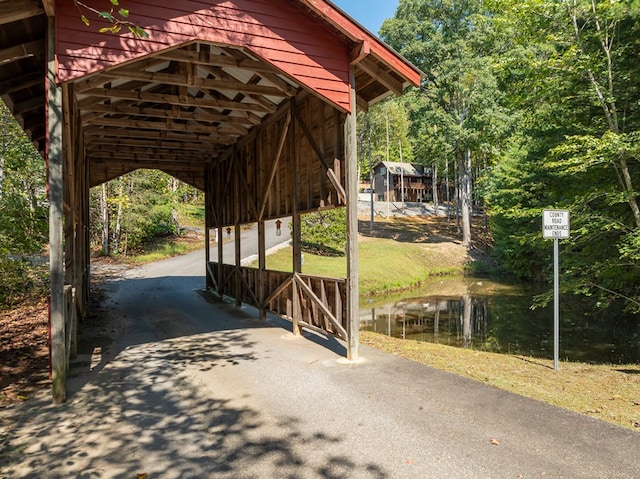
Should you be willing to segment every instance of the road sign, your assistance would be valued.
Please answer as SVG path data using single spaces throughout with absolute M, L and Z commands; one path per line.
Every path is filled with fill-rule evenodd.
M 543 224 L 542 231 L 544 239 L 561 239 L 570 237 L 570 215 L 568 210 L 553 210 L 545 209 L 543 212 Z
M 568 210 L 555 210 L 545 209 L 543 212 L 543 229 L 542 227 L 543 239 L 554 239 L 554 370 L 558 370 L 559 356 L 559 251 L 558 240 L 564 238 L 570 238 L 570 215 Z

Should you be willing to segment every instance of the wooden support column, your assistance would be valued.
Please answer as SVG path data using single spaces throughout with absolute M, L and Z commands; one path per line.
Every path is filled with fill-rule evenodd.
M 354 361 L 359 360 L 359 300 L 358 277 L 358 224 L 357 211 L 358 201 L 357 149 L 356 118 L 357 114 L 356 107 L 355 76 L 353 64 L 350 68 L 351 102 L 351 111 L 347 116 L 345 124 L 346 177 L 347 209 L 347 332 L 348 340 L 347 351 L 348 359 Z
M 236 268 L 235 283 L 235 304 L 238 309 L 241 305 L 241 292 L 242 288 L 241 271 L 241 229 L 240 224 L 236 222 L 234 230 L 235 254 L 235 264 Z
M 234 181 L 233 186 L 234 190 L 233 194 L 234 200 L 234 232 L 235 254 L 235 268 L 236 266 L 235 277 L 234 294 L 236 307 L 241 307 L 241 299 L 242 281 L 240 276 L 241 274 L 241 239 L 240 216 L 240 180 L 239 167 L 240 163 L 239 158 L 241 154 L 234 146 L 234 153 L 229 167 L 234 169 Z
M 257 295 L 259 303 L 259 320 L 266 320 L 266 312 L 264 303 L 265 297 L 265 289 L 266 253 L 266 246 L 265 223 L 261 218 L 258 222 L 258 288 Z
M 210 227 L 205 218 L 205 279 L 206 277 L 205 285 L 205 289 L 208 290 L 213 287 L 213 282 L 208 272 L 208 266 L 210 262 Z
M 218 261 L 217 274 L 218 294 L 221 298 L 223 295 L 221 290 L 221 286 L 223 283 L 223 268 L 222 266 L 224 261 L 223 250 L 223 230 L 222 226 L 218 226 L 217 230 L 218 242 L 217 247 L 218 245 Z
M 66 393 L 67 359 L 66 354 L 64 288 L 63 193 L 63 179 L 62 124 L 63 118 L 62 89 L 56 83 L 55 36 L 55 23 L 53 18 L 48 17 L 48 39 L 47 88 L 47 150 L 49 200 L 50 204 L 49 222 L 50 260 L 50 324 L 51 336 L 50 341 L 52 392 L 53 404 L 60 404 L 66 400 Z
M 301 241 L 301 225 L 300 216 L 298 212 L 300 201 L 300 190 L 298 178 L 299 169 L 298 166 L 297 123 L 295 115 L 296 102 L 293 98 L 290 105 L 291 111 L 291 124 L 289 130 L 290 160 L 291 164 L 292 186 L 292 229 L 293 269 L 294 275 L 301 273 L 302 264 Z M 301 313 L 296 282 L 292 281 L 292 293 L 293 297 L 292 310 L 293 335 L 301 335 L 301 328 L 299 322 L 301 319 Z
M 210 290 L 213 286 L 213 281 L 209 274 L 210 269 L 209 264 L 211 259 L 210 248 L 210 229 L 211 227 L 209 219 L 209 215 L 205 210 L 205 290 Z M 205 174 L 205 204 L 207 208 L 211 204 L 210 202 L 209 195 L 212 188 L 208 169 Z

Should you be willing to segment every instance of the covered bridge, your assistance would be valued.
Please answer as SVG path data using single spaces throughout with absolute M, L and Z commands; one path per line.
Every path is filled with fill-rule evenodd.
M 211 229 L 239 228 L 241 224 L 257 223 L 260 247 L 259 268 L 242 268 L 239 259 L 240 244 L 236 244 L 236 265 L 223 265 L 221 245 L 217 259 L 206 256 L 207 287 L 256 307 L 262 316 L 269 311 L 291 319 L 297 332 L 303 327 L 316 328 L 346 340 L 350 359 L 358 358 L 356 112 L 391 94 L 400 95 L 406 86 L 420 84 L 420 72 L 327 0 L 209 0 L 193 1 L 127 0 L 130 19 L 149 36 L 137 37 L 125 25 L 118 33 L 101 33 L 99 29 L 113 25 L 95 14 L 112 8 L 108 0 L 0 0 L 0 95 L 47 162 L 50 211 L 51 302 L 50 307 L 53 401 L 64 401 L 69 354 L 73 351 L 75 318 L 86 313 L 89 285 L 88 189 L 139 168 L 159 169 L 205 192 L 207 245 Z M 347 206 L 348 259 L 347 278 L 337 279 L 301 275 L 300 213 Z M 265 269 L 264 221 L 291 215 L 293 224 L 293 274 Z

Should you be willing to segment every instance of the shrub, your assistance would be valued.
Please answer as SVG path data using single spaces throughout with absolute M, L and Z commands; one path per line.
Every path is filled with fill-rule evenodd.
M 326 256 L 344 256 L 346 245 L 346 208 L 338 208 L 336 209 L 326 210 L 302 215 L 301 220 L 301 246 L 304 251 Z

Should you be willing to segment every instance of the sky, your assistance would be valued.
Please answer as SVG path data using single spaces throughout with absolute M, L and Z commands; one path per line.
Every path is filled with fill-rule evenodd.
M 385 19 L 393 17 L 398 4 L 398 0 L 332 0 L 332 2 L 373 33 L 377 35 L 382 24 Z

